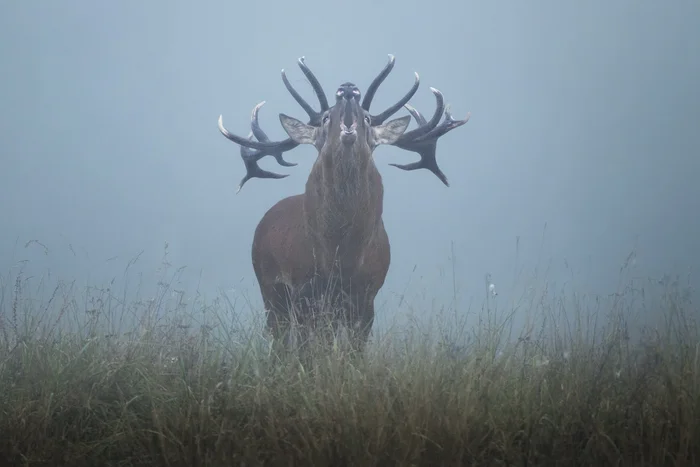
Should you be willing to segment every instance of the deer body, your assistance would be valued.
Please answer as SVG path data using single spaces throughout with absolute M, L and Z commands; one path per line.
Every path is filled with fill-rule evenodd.
M 343 293 L 351 296 L 354 322 L 343 322 L 350 326 L 361 324 L 361 330 L 368 334 L 374 319 L 374 299 L 384 283 L 390 264 L 390 244 L 381 217 L 372 227 L 353 224 L 351 219 L 361 217 L 362 211 L 334 213 L 325 208 L 316 208 L 307 193 L 286 198 L 278 202 L 264 215 L 255 232 L 252 249 L 252 262 L 268 316 L 268 326 L 275 338 L 280 339 L 285 331 L 291 302 L 304 309 L 300 301 L 313 299 L 313 295 L 334 288 L 337 292 L 331 300 Z M 314 230 L 315 225 L 323 225 L 324 229 Z M 298 316 L 299 321 L 304 322 L 304 316 Z
M 360 93 L 350 82 L 338 89 L 336 106 L 325 115 L 324 126 L 317 130 L 289 117 L 283 118 L 283 125 L 292 138 L 315 145 L 319 150 L 319 155 L 308 177 L 304 194 L 285 198 L 266 213 L 256 230 L 252 252 L 252 260 L 268 315 L 268 325 L 276 339 L 287 330 L 293 309 L 298 311 L 295 321 L 305 324 L 315 312 L 310 308 L 318 303 L 331 307 L 334 322 L 358 331 L 362 347 L 374 319 L 374 298 L 385 281 L 390 261 L 390 244 L 382 221 L 383 189 L 381 177 L 373 161 L 372 150 L 382 138 L 394 141 L 404 132 L 409 118 L 398 119 L 377 131 L 367 124 L 356 96 Z

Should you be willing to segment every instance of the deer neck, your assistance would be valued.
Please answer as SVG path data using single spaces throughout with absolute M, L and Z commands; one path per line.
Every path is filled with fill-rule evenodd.
M 371 158 L 363 161 L 351 154 L 346 157 L 325 158 L 321 157 L 316 161 L 307 181 L 304 201 L 307 233 L 310 237 L 319 266 L 324 270 L 339 265 L 344 269 L 355 267 L 363 260 L 363 251 L 372 241 L 382 222 L 381 218 L 383 209 L 383 188 L 380 174 Z

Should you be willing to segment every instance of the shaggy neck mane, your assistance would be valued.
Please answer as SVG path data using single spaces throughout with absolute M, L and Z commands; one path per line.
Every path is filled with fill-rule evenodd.
M 307 181 L 305 196 L 305 214 L 308 234 L 312 237 L 315 249 L 323 252 L 320 259 L 329 267 L 334 258 L 341 260 L 341 264 L 355 263 L 362 256 L 357 254 L 370 242 L 380 224 L 383 207 L 383 190 L 381 177 L 371 157 L 367 158 L 358 157 L 350 148 L 347 154 L 334 154 L 322 153 L 314 165 Z

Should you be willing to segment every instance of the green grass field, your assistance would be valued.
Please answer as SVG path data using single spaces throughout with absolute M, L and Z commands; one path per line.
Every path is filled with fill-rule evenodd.
M 115 291 L 81 292 L 60 282 L 49 298 L 37 298 L 38 280 L 24 277 L 21 271 L 2 277 L 0 304 L 0 465 L 159 466 L 351 465 L 366 466 L 415 465 L 632 465 L 637 466 L 700 465 L 700 358 L 698 312 L 687 291 L 671 280 L 660 285 L 651 312 L 659 321 L 633 334 L 629 330 L 636 317 L 640 288 L 623 287 L 607 300 L 575 296 L 565 303 L 545 291 L 534 301 L 527 326 L 508 341 L 515 313 L 495 312 L 485 300 L 480 327 L 468 329 L 441 320 L 435 333 L 413 326 L 376 332 L 364 356 L 350 355 L 339 347 L 316 355 L 303 365 L 295 356 L 275 357 L 257 324 L 244 329 L 234 323 L 234 306 L 222 299 L 188 310 L 172 299 L 167 280 L 155 300 L 125 303 Z M 135 320 L 131 332 L 115 333 L 115 324 L 128 315 Z

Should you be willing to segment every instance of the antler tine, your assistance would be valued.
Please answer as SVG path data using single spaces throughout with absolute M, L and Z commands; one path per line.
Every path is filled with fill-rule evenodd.
M 304 62 L 305 58 L 304 55 L 298 59 L 298 64 L 302 71 L 305 75 L 309 81 L 313 88 L 318 98 L 321 108 L 321 113 L 324 112 L 330 108 L 328 102 L 327 98 L 323 89 L 318 80 L 314 74 Z
M 414 72 L 416 78 L 408 92 L 395 104 L 390 107 L 380 114 L 371 116 L 372 122 L 372 126 L 380 125 L 397 112 L 406 104 L 409 102 L 420 86 L 420 77 Z M 389 61 L 379 73 L 372 81 L 367 89 L 367 93 L 362 101 L 362 108 L 368 112 L 377 91 L 386 78 L 394 67 L 396 59 L 392 54 L 389 54 Z
M 444 97 L 440 91 L 431 87 L 430 90 L 434 94 L 436 101 L 436 108 L 434 113 L 430 120 L 424 123 L 420 121 L 418 122 L 420 126 L 415 129 L 405 133 L 400 137 L 397 143 L 412 142 L 418 138 L 427 134 L 438 125 L 442 116 L 444 109 L 445 111 Z M 421 116 L 422 120 L 426 120 Z
M 371 83 L 367 90 L 367 92 L 364 97 L 361 106 L 365 111 L 369 111 L 370 106 L 374 96 L 377 90 L 382 83 L 393 69 L 395 62 L 395 58 L 393 54 L 388 54 L 389 58 L 388 62 L 379 74 Z
M 285 86 L 292 96 L 297 102 L 306 112 L 309 116 L 310 120 L 309 124 L 313 124 L 318 121 L 320 123 L 320 113 L 315 111 L 307 101 L 296 91 L 287 78 L 284 69 L 282 69 L 281 74 L 283 82 Z
M 424 141 L 429 139 L 438 138 L 450 131 L 465 124 L 469 121 L 471 114 L 469 111 L 464 119 L 458 120 L 453 117 L 450 111 L 450 106 L 447 105 L 444 112 L 445 118 L 439 125 L 426 134 L 416 138 L 416 141 Z
M 386 110 L 375 116 L 371 116 L 371 121 L 373 126 L 379 125 L 385 122 L 389 118 L 397 112 L 407 103 L 408 103 L 417 91 L 419 87 L 420 83 L 420 79 L 418 73 L 414 72 L 415 79 L 414 83 L 409 91 L 397 102 Z
M 426 121 L 419 111 L 408 104 L 404 106 L 419 124 L 419 128 L 404 134 L 394 145 L 403 149 L 418 153 L 420 157 L 419 161 L 407 164 L 388 164 L 400 169 L 408 171 L 420 169 L 427 169 L 439 178 L 449 188 L 449 183 L 446 176 L 439 167 L 436 160 L 436 146 L 439 138 L 453 129 L 463 125 L 468 122 L 471 114 L 469 112 L 464 120 L 455 120 L 450 111 L 449 105 L 444 105 L 440 91 L 434 90 L 438 105 L 431 121 Z M 438 125 L 439 119 L 444 110 L 445 119 Z
M 377 115 L 371 115 L 372 126 L 380 125 L 397 112 L 411 99 L 418 89 L 420 84 L 419 74 L 414 72 L 415 78 L 414 83 L 410 90 L 396 103 L 384 111 Z M 365 111 L 369 111 L 373 99 L 377 90 L 393 69 L 395 62 L 395 57 L 389 53 L 389 61 L 378 75 L 374 79 L 369 86 L 367 92 L 364 97 L 362 103 L 362 107 Z
M 252 133 L 259 141 L 266 142 L 271 141 L 264 131 L 260 127 L 258 114 L 260 109 L 266 102 L 262 101 L 253 108 L 251 116 L 251 125 Z M 283 151 L 269 153 L 275 158 L 279 165 L 286 167 L 292 167 L 298 165 L 295 163 L 287 162 L 283 157 Z
M 279 179 L 286 178 L 289 174 L 280 174 L 268 171 L 263 169 L 258 165 L 258 161 L 267 154 L 263 151 L 254 151 L 247 147 L 241 146 L 240 150 L 240 154 L 246 169 L 246 174 L 241 180 L 235 193 L 238 194 L 245 183 L 252 178 L 271 179 Z M 248 140 L 252 141 L 254 134 L 251 130 L 248 136 Z
M 304 109 L 309 116 L 310 119 L 308 124 L 314 126 L 320 126 L 322 113 L 329 109 L 327 98 L 318 80 L 310 69 L 304 62 L 304 58 L 303 56 L 298 59 L 298 63 L 305 75 L 309 80 L 321 106 L 321 112 L 316 112 L 306 100 L 296 91 L 287 78 L 284 69 L 282 69 L 281 73 L 284 84 L 287 89 L 293 97 Z
M 221 133 L 230 140 L 241 146 L 256 149 L 263 151 L 266 155 L 275 152 L 286 152 L 299 145 L 290 138 L 276 142 L 269 141 L 263 142 L 245 138 L 230 132 L 223 126 L 222 115 L 220 115 L 218 122 L 218 126 Z
M 409 104 L 405 104 L 404 106 L 414 118 L 420 126 L 428 124 L 426 120 L 420 112 Z

